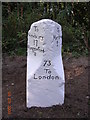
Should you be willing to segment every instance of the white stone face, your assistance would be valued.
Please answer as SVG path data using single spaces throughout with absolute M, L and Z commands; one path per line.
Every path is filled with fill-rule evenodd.
M 27 59 L 27 87 L 26 85 L 27 93 L 27 107 L 29 108 L 33 106 L 42 107 L 48 107 L 54 105 L 58 105 L 58 104 L 62 105 L 64 102 L 64 83 L 65 83 L 63 66 L 62 59 L 61 51 L 62 43 L 62 33 L 61 26 L 57 23 L 49 19 L 45 19 L 41 20 L 32 24 L 30 29 L 28 33 L 28 40 Z

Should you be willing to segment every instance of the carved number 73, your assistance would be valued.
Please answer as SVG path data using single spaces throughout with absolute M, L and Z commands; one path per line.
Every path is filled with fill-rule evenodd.
M 51 65 L 51 61 L 50 60 L 46 61 L 48 60 L 44 60 L 44 62 L 43 66 L 50 66 Z

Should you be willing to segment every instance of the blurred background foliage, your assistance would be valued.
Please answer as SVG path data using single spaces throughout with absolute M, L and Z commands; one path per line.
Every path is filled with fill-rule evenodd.
M 23 2 L 3 2 L 2 7 L 2 43 L 3 53 L 7 53 L 10 55 L 26 55 L 27 47 L 27 40 L 28 30 L 30 29 L 30 25 L 34 22 L 45 18 L 51 19 L 57 22 L 62 26 L 63 38 L 63 42 L 62 51 L 63 55 L 70 54 L 71 54 L 74 56 L 84 55 L 88 55 L 88 50 L 90 50 L 89 45 L 90 35 L 89 10 L 90 6 L 90 2 L 66 2 Z

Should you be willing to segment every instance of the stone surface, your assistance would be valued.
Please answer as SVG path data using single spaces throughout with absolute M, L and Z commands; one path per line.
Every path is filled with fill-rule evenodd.
M 61 51 L 62 45 L 62 33 L 61 26 L 57 23 L 49 19 L 44 19 L 42 20 L 41 20 L 32 24 L 30 29 L 28 32 L 28 40 L 27 59 L 27 87 L 26 85 L 27 93 L 27 107 L 29 108 L 33 106 L 42 107 L 48 107 L 54 105 L 60 104 L 61 106 L 64 102 L 64 83 L 65 83 L 63 66 L 62 59 Z

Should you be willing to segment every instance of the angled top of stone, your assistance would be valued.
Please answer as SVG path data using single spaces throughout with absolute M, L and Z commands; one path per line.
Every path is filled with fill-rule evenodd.
M 55 32 L 57 35 L 59 33 L 60 34 L 61 29 L 61 25 L 54 21 L 49 19 L 43 19 L 41 20 L 40 20 L 36 22 L 33 23 L 30 28 L 31 29 L 34 27 L 37 32 L 38 32 L 38 30 L 37 25 L 39 28 L 43 28 L 44 30 L 45 32 L 45 30 L 49 30 L 49 32 L 54 33 Z M 43 30 L 41 31 L 43 32 Z M 45 28 L 46 29 L 44 29 L 44 28 Z M 56 33 L 56 32 L 57 32 L 58 33 Z M 61 35 L 62 37 L 62 34 Z
M 53 24 L 54 24 L 60 27 L 61 29 L 61 25 L 54 21 L 50 19 L 44 19 L 40 20 L 36 22 L 33 23 L 32 26 L 37 24 L 40 23 Z
M 35 22 L 32 24 L 28 33 L 29 37 L 28 46 L 29 44 L 30 49 L 32 48 L 37 50 L 37 52 L 39 48 L 39 52 L 41 50 L 43 50 L 46 55 L 46 56 L 50 56 L 54 57 L 61 54 L 62 38 L 62 34 L 61 25 L 60 25 L 56 22 L 52 20 L 48 19 L 44 19 L 40 20 L 36 22 Z

